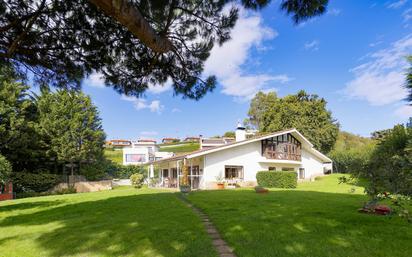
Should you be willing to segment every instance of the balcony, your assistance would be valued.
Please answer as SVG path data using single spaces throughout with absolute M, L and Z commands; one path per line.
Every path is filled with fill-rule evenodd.
M 300 142 L 294 137 L 290 134 L 286 134 L 275 137 L 263 140 L 262 141 L 262 156 L 269 160 L 275 160 L 294 161 L 301 162 L 301 149 L 302 147 Z
M 268 159 L 281 160 L 297 161 L 301 161 L 301 154 L 295 153 L 291 153 L 278 151 L 266 150 L 263 155 L 265 157 Z

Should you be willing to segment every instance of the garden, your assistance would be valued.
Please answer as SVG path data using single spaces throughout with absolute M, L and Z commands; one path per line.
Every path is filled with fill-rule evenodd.
M 217 256 L 199 218 L 183 203 L 177 197 L 179 193 L 162 190 L 128 187 L 120 187 L 110 191 L 19 199 L 0 203 L 0 252 L 5 256 Z M 383 216 L 359 213 L 357 209 L 365 202 L 369 200 L 362 187 L 345 183 L 339 183 L 340 174 L 334 174 L 309 182 L 299 183 L 296 189 L 276 189 L 270 188 L 268 194 L 256 194 L 253 189 L 241 189 L 191 192 L 187 198 L 207 214 L 224 239 L 234 250 L 237 256 L 410 256 L 411 250 L 412 232 L 411 225 L 397 215 Z

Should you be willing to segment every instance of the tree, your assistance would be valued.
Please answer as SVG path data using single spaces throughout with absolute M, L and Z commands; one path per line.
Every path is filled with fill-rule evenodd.
M 333 161 L 334 167 L 334 171 L 340 173 L 358 173 L 367 167 L 376 144 L 376 141 L 371 139 L 355 135 L 347 132 L 342 131 L 339 132 L 337 140 L 333 149 L 329 155 Z
M 224 133 L 223 137 L 235 138 L 235 132 L 233 131 L 228 131 Z
M 263 94 L 265 93 L 258 93 L 252 100 L 248 115 L 248 120 L 261 132 L 274 132 L 285 129 L 291 128 L 295 128 L 311 141 L 318 150 L 327 153 L 331 150 L 335 143 L 338 135 L 339 125 L 332 117 L 331 112 L 326 109 L 327 102 L 322 98 L 320 98 L 316 95 L 309 95 L 303 90 L 294 95 L 289 95 L 279 99 L 274 93 Z
M 54 93 L 43 89 L 42 95 L 38 98 L 37 103 L 39 111 L 39 131 L 45 143 L 49 145 L 48 156 L 56 156 L 57 160 L 64 164 L 70 163 L 71 169 L 73 175 L 75 164 L 87 163 L 94 162 L 101 159 L 103 155 L 103 147 L 105 140 L 105 136 L 97 110 L 89 97 L 80 92 L 64 90 L 59 90 Z
M 4 184 L 9 180 L 12 169 L 11 165 L 4 156 L 0 154 L 0 187 L 3 183 Z
M 406 78 L 405 88 L 407 89 L 409 93 L 406 99 L 409 104 L 412 104 L 412 56 L 408 56 L 410 57 L 407 57 L 408 63 L 409 61 L 410 66 L 407 71 Z
M 230 0 L 206 1 L 160 0 L 156 1 L 142 0 L 75 0 L 71 1 L 51 0 L 1 0 L 0 5 L 0 65 L 10 64 L 23 73 L 30 71 L 36 83 L 69 88 L 79 88 L 82 79 L 93 72 L 101 73 L 107 85 L 126 95 L 142 96 L 149 86 L 163 84 L 169 79 L 173 82 L 174 92 L 188 98 L 198 99 L 215 88 L 216 80 L 214 76 L 202 77 L 203 66 L 215 43 L 221 44 L 230 39 L 230 32 L 237 20 L 239 6 L 255 10 L 262 8 L 268 4 L 271 0 Z M 281 0 L 280 7 L 297 23 L 322 14 L 326 11 L 328 0 Z M 234 4 L 230 11 L 226 8 L 229 3 Z
M 393 194 L 398 194 L 410 196 L 412 195 L 412 129 L 406 128 L 402 125 L 397 125 L 383 138 L 379 142 L 376 148 L 372 154 L 370 162 L 367 168 L 357 174 L 359 176 L 368 180 L 369 184 L 366 189 L 369 194 L 374 196 L 380 193 L 389 192 Z
M 44 161 L 42 150 L 39 145 L 39 140 L 38 135 L 35 130 L 35 125 L 37 121 L 37 111 L 35 106 L 28 91 L 29 87 L 18 81 L 18 76 L 6 66 L 0 67 L 0 153 L 3 155 L 12 163 L 15 170 L 31 169 Z
M 255 96 L 251 101 L 248 113 L 248 117 L 245 121 L 246 125 L 253 128 L 257 129 L 265 127 L 264 126 L 263 122 L 264 120 L 264 116 L 269 110 L 276 102 L 278 100 L 277 96 L 275 92 L 270 92 L 266 94 L 262 92 L 258 92 Z

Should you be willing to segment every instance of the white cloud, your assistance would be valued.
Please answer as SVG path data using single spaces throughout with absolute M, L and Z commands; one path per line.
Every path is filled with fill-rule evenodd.
M 405 79 L 405 70 L 408 66 L 408 62 L 406 60 L 406 56 L 412 52 L 412 34 L 411 34 L 395 42 L 390 47 L 378 51 L 368 55 L 369 60 L 366 62 L 352 69 L 351 72 L 354 74 L 355 78 L 346 84 L 345 92 L 348 96 L 368 101 L 372 105 L 382 105 L 394 103 L 402 100 L 407 96 L 407 91 L 403 86 Z
M 94 87 L 102 88 L 106 86 L 105 85 L 103 77 L 101 73 L 92 72 L 86 79 L 85 79 L 83 83 L 89 86 Z
M 329 10 L 328 10 L 327 14 L 332 16 L 336 16 L 340 15 L 341 11 L 342 10 L 334 8 Z
M 405 4 L 406 4 L 407 0 L 396 0 L 398 1 L 394 1 L 387 5 L 387 8 L 392 9 L 397 9 L 401 7 Z
M 140 132 L 140 135 L 145 136 L 154 136 L 158 135 L 158 132 L 156 131 L 144 131 Z
M 405 23 L 409 22 L 412 18 L 412 8 L 410 8 L 406 10 L 402 13 L 403 22 Z
M 318 40 L 314 40 L 310 42 L 306 42 L 304 45 L 304 49 L 306 50 L 315 51 L 319 50 L 319 46 L 320 44 Z
M 154 100 L 150 102 L 146 102 L 148 101 L 145 99 L 138 98 L 122 95 L 121 99 L 127 101 L 132 102 L 136 110 L 139 110 L 148 109 L 152 112 L 155 112 L 159 114 L 163 111 L 164 107 L 164 105 L 161 105 L 160 101 L 158 100 Z
M 369 46 L 371 47 L 375 47 L 383 43 L 383 41 L 375 41 L 377 42 L 370 43 Z
M 178 108 L 174 108 L 170 111 L 173 113 L 177 113 L 182 111 Z
M 403 105 L 395 110 L 395 115 L 403 119 L 408 119 L 406 118 L 412 117 L 412 106 L 408 105 Z
M 206 60 L 204 74 L 207 75 L 216 75 L 223 88 L 222 93 L 228 95 L 247 99 L 254 96 L 258 91 L 265 89 L 269 82 L 275 82 L 284 83 L 291 80 L 287 75 L 276 75 L 263 73 L 255 74 L 246 71 L 244 65 L 254 59 L 250 55 L 251 49 L 263 49 L 262 44 L 263 41 L 275 38 L 278 34 L 276 31 L 268 27 L 264 26 L 261 16 L 257 14 L 251 14 L 240 8 L 240 16 L 231 34 L 232 39 L 220 46 L 216 45 L 211 52 L 211 56 Z
M 172 89 L 173 82 L 171 78 L 167 78 L 169 79 L 162 85 L 157 85 L 149 84 L 148 91 L 149 92 L 153 94 L 160 94 L 164 92 L 168 91 Z

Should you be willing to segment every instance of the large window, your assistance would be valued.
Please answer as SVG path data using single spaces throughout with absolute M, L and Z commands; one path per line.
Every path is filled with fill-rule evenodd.
M 243 179 L 243 166 L 225 166 L 225 179 Z
M 262 155 L 269 159 L 277 159 L 286 160 L 301 161 L 301 144 L 294 136 L 289 133 L 274 137 L 262 140 Z
M 146 155 L 144 154 L 126 154 L 126 162 L 138 162 L 142 163 L 146 162 Z

